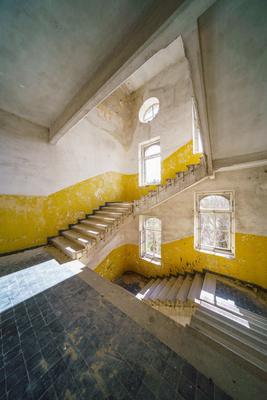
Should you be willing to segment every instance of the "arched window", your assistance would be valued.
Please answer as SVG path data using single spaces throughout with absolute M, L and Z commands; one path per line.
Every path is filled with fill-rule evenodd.
M 161 220 L 155 217 L 140 216 L 140 249 L 141 257 L 150 261 L 157 264 L 160 264 L 161 254 Z
M 233 192 L 224 192 L 222 193 L 210 193 L 196 194 L 195 215 L 195 248 L 198 250 L 219 254 L 234 256 L 234 211 Z
M 160 142 L 158 138 L 156 139 L 152 139 L 151 141 L 140 144 L 139 153 L 139 182 L 140 186 L 152 185 L 159 184 L 161 180 L 161 163 L 160 146 Z
M 159 111 L 159 99 L 155 97 L 150 97 L 143 103 L 139 111 L 139 118 L 140 122 L 145 123 L 147 123 L 151 121 L 155 118 Z

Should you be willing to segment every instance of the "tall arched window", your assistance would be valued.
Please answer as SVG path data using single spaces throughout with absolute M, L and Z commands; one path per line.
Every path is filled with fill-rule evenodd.
M 160 264 L 161 254 L 161 220 L 155 217 L 144 216 L 140 216 L 140 252 L 141 257 L 146 259 L 156 264 Z
M 148 185 L 159 184 L 161 180 L 161 163 L 160 146 L 160 142 L 158 138 L 157 138 L 147 142 L 140 144 L 139 155 L 140 160 L 139 165 L 139 182 L 140 186 L 144 186 Z
M 196 193 L 195 212 L 195 248 L 202 251 L 223 255 L 234 256 L 234 209 L 233 192 L 223 192 L 221 193 Z

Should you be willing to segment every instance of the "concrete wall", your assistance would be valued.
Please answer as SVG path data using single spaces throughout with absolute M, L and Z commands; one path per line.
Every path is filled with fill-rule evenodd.
M 96 271 L 109 278 L 107 266 L 113 264 L 113 255 L 117 260 L 123 255 L 125 261 L 123 271 L 127 268 L 148 276 L 163 276 L 180 272 L 207 269 L 267 288 L 267 186 L 267 169 L 262 167 L 251 169 L 217 173 L 215 179 L 208 179 L 182 193 L 178 194 L 172 199 L 149 211 L 148 215 L 160 217 L 162 224 L 162 263 L 160 267 L 141 259 L 139 255 L 139 246 L 138 217 L 128 228 L 125 237 L 124 246 L 120 247 L 120 251 L 116 249 L 102 264 Z M 194 250 L 194 191 L 214 191 L 231 190 L 235 192 L 235 243 L 236 251 L 234 259 L 211 255 Z M 120 273 L 117 269 L 116 276 Z M 124 244 L 121 240 L 120 245 Z
M 170 66 L 161 72 L 135 92 L 135 97 L 138 110 L 145 100 L 150 97 L 157 97 L 160 102 L 160 109 L 158 114 L 154 120 L 147 124 L 141 123 L 138 119 L 138 114 L 135 114 L 136 121 L 136 125 L 131 145 L 127 153 L 127 169 L 129 173 L 138 172 L 138 143 L 160 136 L 162 160 L 167 157 L 179 148 L 189 142 L 192 138 L 192 108 L 191 104 L 192 90 L 191 82 L 187 60 L 183 56 L 179 62 Z
M 267 4 L 265 0 L 219 0 L 199 18 L 199 27 L 207 100 L 209 122 L 211 134 L 212 159 L 220 159 L 253 153 L 267 151 L 267 136 L 266 132 L 267 120 L 267 53 L 266 49 L 267 37 L 267 26 L 266 22 Z

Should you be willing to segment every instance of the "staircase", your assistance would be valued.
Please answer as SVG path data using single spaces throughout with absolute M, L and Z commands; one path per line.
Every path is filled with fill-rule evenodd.
M 187 325 L 191 328 L 215 343 L 230 351 L 255 367 L 262 373 L 267 373 L 267 318 L 255 313 L 236 306 L 232 301 L 224 300 L 217 301 L 216 296 L 216 276 L 207 272 L 204 276 L 198 273 L 166 278 L 151 279 L 147 284 L 136 296 L 139 299 L 157 309 L 183 325 Z
M 140 199 L 133 202 L 109 202 L 95 210 L 91 214 L 87 214 L 85 219 L 79 220 L 77 224 L 70 225 L 68 230 L 60 230 L 60 235 L 55 237 L 49 238 L 48 243 L 62 252 L 69 258 L 74 259 L 78 259 L 84 256 L 91 257 L 111 240 L 122 226 L 124 224 L 130 221 L 133 216 L 156 206 L 172 197 L 176 194 L 195 184 L 207 176 L 206 167 L 205 156 L 202 156 L 200 164 L 192 164 L 187 166 L 187 171 L 177 172 L 175 179 L 168 179 L 166 185 L 159 185 L 155 191 L 151 191 Z
M 49 239 L 49 244 L 55 247 L 72 259 L 78 259 L 84 256 L 92 256 L 96 251 L 100 249 L 111 240 L 121 227 L 125 223 L 129 222 L 132 216 L 132 202 L 109 202 L 102 206 L 101 206 L 91 214 L 87 214 L 86 218 L 79 220 L 77 224 L 73 224 L 69 226 L 69 229 L 60 231 L 60 235 Z
M 172 179 L 167 179 L 165 185 L 158 185 L 156 190 L 151 190 L 147 195 L 143 196 L 138 200 L 134 200 L 134 213 L 139 214 L 149 209 L 153 208 L 162 203 L 168 200 L 174 196 L 178 193 L 183 191 L 189 187 L 194 185 L 200 181 L 207 177 L 207 173 L 206 160 L 204 154 L 199 164 L 193 164 L 187 165 L 187 171 L 177 172 L 176 177 Z

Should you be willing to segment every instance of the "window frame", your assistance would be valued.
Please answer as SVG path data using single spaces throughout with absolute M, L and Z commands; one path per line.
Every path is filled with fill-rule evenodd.
M 161 154 L 160 137 L 156 137 L 148 141 L 143 142 L 139 144 L 139 186 L 142 187 L 161 184 Z M 159 158 L 160 172 L 160 176 L 159 180 L 152 183 L 148 183 L 146 180 L 146 161 L 154 158 Z M 160 150 L 157 154 L 149 156 L 145 156 L 145 152 L 151 145 L 159 145 Z
M 230 190 L 225 191 L 200 192 L 196 192 L 194 197 L 194 246 L 195 250 L 206 253 L 221 256 L 228 258 L 235 258 L 235 195 L 234 191 Z M 206 246 L 201 243 L 201 216 L 206 214 L 211 214 L 215 215 L 215 222 L 216 220 L 216 216 L 221 214 L 225 214 L 229 215 L 230 222 L 229 225 L 229 238 L 230 244 L 228 249 L 224 249 L 216 246 L 212 247 Z M 207 196 L 211 196 L 214 195 L 228 197 L 230 206 L 229 210 L 221 210 L 217 209 L 205 210 L 200 210 L 200 200 Z M 215 234 L 216 232 L 216 226 L 215 228 Z
M 139 218 L 139 254 L 140 258 L 144 260 L 157 265 L 161 265 L 161 257 L 162 235 L 162 223 L 161 219 L 156 216 L 146 215 L 140 215 Z M 146 234 L 147 230 L 155 232 L 160 232 L 160 255 L 158 255 L 147 253 L 146 244 Z M 157 219 L 160 223 L 160 228 L 159 230 L 147 228 L 146 225 L 146 221 L 150 219 L 150 218 Z

